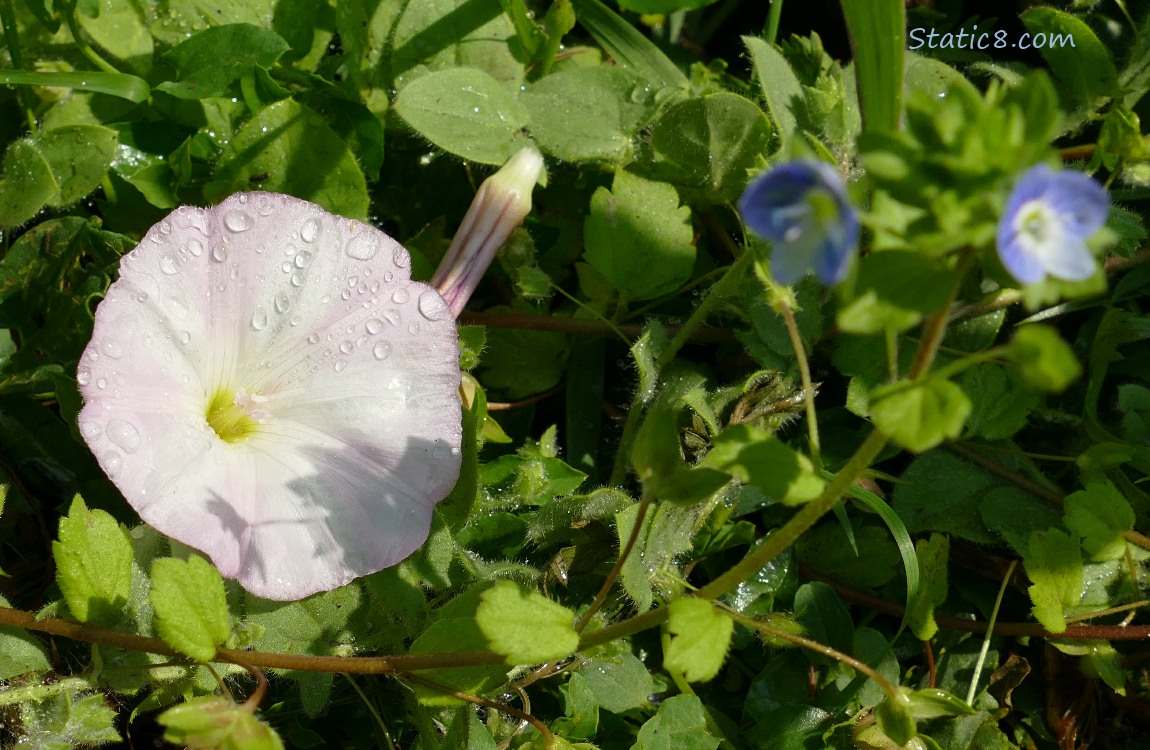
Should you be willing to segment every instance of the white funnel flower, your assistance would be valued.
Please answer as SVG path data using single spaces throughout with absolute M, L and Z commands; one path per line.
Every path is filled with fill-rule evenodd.
M 169 536 L 206 553 L 221 572 L 260 597 L 288 601 L 333 588 L 403 560 L 425 541 L 434 507 L 455 485 L 460 467 L 461 421 L 457 340 L 453 312 L 433 288 L 409 279 L 409 254 L 392 239 L 368 225 L 329 214 L 314 204 L 277 193 L 236 194 L 212 209 L 179 208 L 151 230 L 121 264 L 120 275 L 97 310 L 93 338 L 80 360 L 77 377 L 85 403 L 77 423 L 101 466 L 145 521 Z

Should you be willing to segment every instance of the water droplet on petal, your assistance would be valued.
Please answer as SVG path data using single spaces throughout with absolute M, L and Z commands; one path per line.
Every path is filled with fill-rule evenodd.
M 82 386 L 87 386 L 91 379 L 91 369 L 87 366 L 80 366 L 77 371 L 77 383 Z
M 301 237 L 305 242 L 312 243 L 317 240 L 321 232 L 321 226 L 317 219 L 313 218 L 308 218 L 303 224 L 301 230 Z
M 350 239 L 345 247 L 345 253 L 350 257 L 359 260 L 368 260 L 374 257 L 378 251 L 379 247 L 379 238 L 373 232 L 364 232 Z
M 115 451 L 107 451 L 101 457 L 101 464 L 109 477 L 113 477 L 117 475 L 123 467 L 123 460 L 121 455 Z
M 238 233 L 250 230 L 254 225 L 254 220 L 252 216 L 245 211 L 237 209 L 231 209 L 225 213 L 223 220 L 225 227 L 231 231 Z
M 179 339 L 182 344 L 188 344 L 191 339 L 191 334 L 187 330 L 179 332 Z
M 391 282 L 394 278 L 393 274 L 389 271 L 384 273 L 384 278 L 385 282 Z
M 259 202 L 258 211 L 261 216 L 267 216 L 271 214 L 273 210 L 270 199 L 266 196 L 262 196 Z
M 97 439 L 101 434 L 103 430 L 99 423 L 91 420 L 82 420 L 79 424 L 79 430 L 81 434 L 86 440 L 91 441 Z
M 351 341 L 345 340 L 339 345 L 339 349 L 341 353 L 346 354 L 350 354 L 353 350 L 353 345 Z
M 166 235 L 171 233 L 172 229 L 171 223 L 166 220 L 160 223 L 159 229 L 161 233 Z
M 420 325 L 416 322 L 412 322 L 408 327 L 409 334 L 413 335 L 417 335 L 420 331 Z
M 343 372 L 347 367 L 349 363 L 345 360 L 337 360 L 334 365 L 334 370 L 337 372 Z
M 118 419 L 112 419 L 106 427 L 106 434 L 111 441 L 127 453 L 134 454 L 141 444 L 141 435 L 137 428 L 129 422 Z
M 401 287 L 394 292 L 391 300 L 397 304 L 403 304 L 407 302 L 409 298 L 409 294 L 406 288 Z
M 396 246 L 393 252 L 393 261 L 396 266 L 400 268 L 406 268 L 410 263 L 410 257 L 406 250 L 401 246 Z
M 341 299 L 346 300 L 350 299 L 351 293 L 349 289 L 344 289 L 341 294 Z
M 171 295 L 167 300 L 169 306 L 182 318 L 186 317 L 190 312 L 188 304 L 182 300 Z
M 107 382 L 106 378 L 101 377 L 97 379 L 96 384 L 99 389 L 103 389 L 107 387 Z
M 317 333 L 313 333 L 307 337 L 307 341 L 312 344 L 318 343 L 321 337 Z
M 195 238 L 188 239 L 188 241 L 186 246 L 191 255 L 198 257 L 203 253 L 203 246 L 202 242 Z
M 374 335 L 379 333 L 383 328 L 383 322 L 377 318 L 371 318 L 366 323 L 366 329 L 368 333 Z
M 297 271 L 292 274 L 290 281 L 293 286 L 298 287 L 302 287 L 304 282 L 305 274 L 301 271 Z
M 226 260 L 227 256 L 227 249 L 222 245 L 215 245 L 212 249 L 211 255 L 213 259 L 218 262 L 222 262 Z
M 286 294 L 280 293 L 275 296 L 274 305 L 276 312 L 281 314 L 285 312 L 290 308 L 291 302 L 289 298 Z
M 289 261 L 285 261 L 281 266 L 281 270 L 285 273 L 291 273 L 293 268 L 293 264 Z
M 297 254 L 294 259 L 294 265 L 298 268 L 303 268 L 309 265 L 312 259 L 312 253 L 305 250 Z
M 372 353 L 374 358 L 381 361 L 386 359 L 390 355 L 391 349 L 391 345 L 385 341 L 379 341 L 373 346 Z
M 258 331 L 262 330 L 267 326 L 268 318 L 266 311 L 261 307 L 257 307 L 251 319 L 251 325 L 252 329 Z
M 160 269 L 164 274 L 173 275 L 180 271 L 179 263 L 176 257 L 170 253 L 166 253 L 160 257 L 159 262 Z
M 109 357 L 116 359 L 120 358 L 123 353 L 122 347 L 116 342 L 112 340 L 106 340 L 101 344 L 100 348 L 103 353 Z
M 383 314 L 384 319 L 393 326 L 399 326 L 401 322 L 401 316 L 398 310 L 392 309 L 388 309 Z
M 444 318 L 448 311 L 448 307 L 440 295 L 434 292 L 429 291 L 422 294 L 418 301 L 418 308 L 420 313 L 427 319 L 431 321 L 436 321 Z

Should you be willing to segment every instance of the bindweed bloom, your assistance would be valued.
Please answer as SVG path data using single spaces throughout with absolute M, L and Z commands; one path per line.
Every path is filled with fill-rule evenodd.
M 1067 281 L 1085 280 L 1095 273 L 1098 263 L 1086 245 L 1086 240 L 1105 224 L 1109 211 L 1109 196 L 1098 183 L 1084 174 L 1074 171 L 1055 171 L 1045 164 L 1038 164 L 1023 174 L 1015 185 L 997 229 L 998 254 L 1007 271 L 1021 284 L 1040 282 L 1047 275 Z
M 96 310 L 93 338 L 81 358 L 76 375 L 85 404 L 78 418 L 78 428 L 104 470 L 143 519 L 161 532 L 207 554 L 220 571 L 262 598 L 293 601 L 402 561 L 425 541 L 435 505 L 454 487 L 460 469 L 462 436 L 457 337 L 453 310 L 433 287 L 409 280 L 410 255 L 400 244 L 371 226 L 336 216 L 307 201 L 272 193 L 236 194 L 213 208 L 181 207 L 157 224 L 121 262 L 120 275 Z M 492 256 L 514 226 L 508 226 L 454 261 L 468 265 L 476 252 Z M 537 169 L 516 200 L 529 206 Z M 467 295 L 446 284 L 443 291 L 465 301 Z
M 739 209 L 748 227 L 773 245 L 770 261 L 771 276 L 781 284 L 795 283 L 813 269 L 817 278 L 824 284 L 833 285 L 841 281 L 849 270 L 851 258 L 858 242 L 860 227 L 857 213 L 849 201 L 842 179 L 834 169 L 821 161 L 804 159 L 786 163 L 762 173 L 749 184 L 739 201 Z

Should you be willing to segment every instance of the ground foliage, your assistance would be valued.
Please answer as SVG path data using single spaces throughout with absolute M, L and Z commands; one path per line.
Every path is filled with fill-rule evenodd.
M 1150 194 L 1150 150 L 1139 126 L 1150 84 L 1150 8 L 1146 2 L 1001 3 L 913 2 L 786 3 L 755 0 L 402 0 L 186 2 L 2 0 L 0 244 L 0 562 L 5 624 L 0 629 L 0 745 L 41 748 L 166 741 L 197 748 L 871 748 L 1146 747 L 1150 709 L 1143 643 L 1150 494 L 1150 346 L 1142 207 Z M 76 434 L 76 364 L 118 260 L 168 210 L 258 188 L 292 194 L 382 227 L 412 250 L 415 277 L 428 278 L 481 178 L 528 142 L 545 153 L 549 172 L 525 228 L 511 240 L 460 321 L 469 446 L 459 487 L 440 508 L 427 545 L 402 565 L 297 603 L 269 603 L 247 595 L 199 557 L 141 526 Z M 767 247 L 744 231 L 733 206 L 754 172 L 798 156 L 838 163 L 863 214 L 863 253 L 840 288 L 771 282 Z M 1095 249 L 1107 259 L 1091 280 L 1016 285 L 994 255 L 995 227 L 1014 179 L 1035 162 L 1059 159 L 1109 185 L 1115 206 Z M 907 49 L 904 27 L 953 32 L 977 26 L 1015 41 L 1024 33 L 1073 34 L 1074 49 Z M 292 661 L 292 654 L 349 658 L 392 653 L 426 657 L 419 663 Z

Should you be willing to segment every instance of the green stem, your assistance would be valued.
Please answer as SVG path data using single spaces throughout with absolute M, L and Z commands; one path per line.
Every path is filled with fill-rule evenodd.
M 770 8 L 767 23 L 763 34 L 765 41 L 769 44 L 775 44 L 777 40 L 783 3 L 783 0 L 770 0 Z
M 644 493 L 639 505 L 629 536 L 617 560 L 590 606 L 580 617 L 575 626 L 575 631 L 581 633 L 586 627 L 603 604 L 609 594 L 621 572 L 623 566 L 635 547 L 647 512 L 651 502 L 651 496 Z
M 249 72 L 241 76 L 240 81 L 241 94 L 246 106 L 253 116 L 258 114 L 262 108 L 262 104 L 256 89 L 254 73 Z
M 560 286 L 553 282 L 549 282 L 551 288 L 580 308 L 584 310 L 600 321 L 610 329 L 625 345 L 630 346 L 631 341 L 623 331 L 616 324 L 588 305 L 569 293 Z
M 15 15 L 11 0 L 0 0 L 0 23 L 3 27 L 3 33 L 14 68 L 23 70 L 23 61 Z M 29 95 L 24 87 L 19 87 L 17 94 L 26 117 L 30 129 L 35 130 L 36 126 L 35 114 L 29 99 Z
M 808 360 L 798 325 L 792 310 L 786 300 L 781 297 L 778 308 L 785 322 L 792 346 L 796 355 L 802 384 L 808 431 L 808 441 L 810 448 L 812 460 L 816 467 L 822 468 L 820 441 L 817 414 L 814 401 L 815 393 Z
M 76 18 L 77 6 L 76 2 L 65 3 L 63 15 L 65 21 L 78 49 L 91 63 L 104 72 L 113 73 L 121 72 L 105 60 L 87 43 L 82 34 Z
M 746 251 L 735 260 L 720 280 L 710 288 L 701 302 L 660 355 L 654 366 L 656 379 L 660 376 L 665 367 L 672 361 L 684 345 L 690 341 L 696 330 L 700 328 L 717 305 L 734 291 L 753 259 L 753 253 Z M 632 445 L 641 422 L 643 402 L 642 393 L 637 393 L 628 412 L 622 436 L 609 482 L 613 486 L 621 485 L 625 479 Z
M 978 681 L 988 653 L 991 639 L 1006 589 L 1017 564 L 1017 560 L 1012 560 L 1001 583 L 988 623 L 987 628 L 974 669 L 965 702 L 972 707 L 976 694 Z

